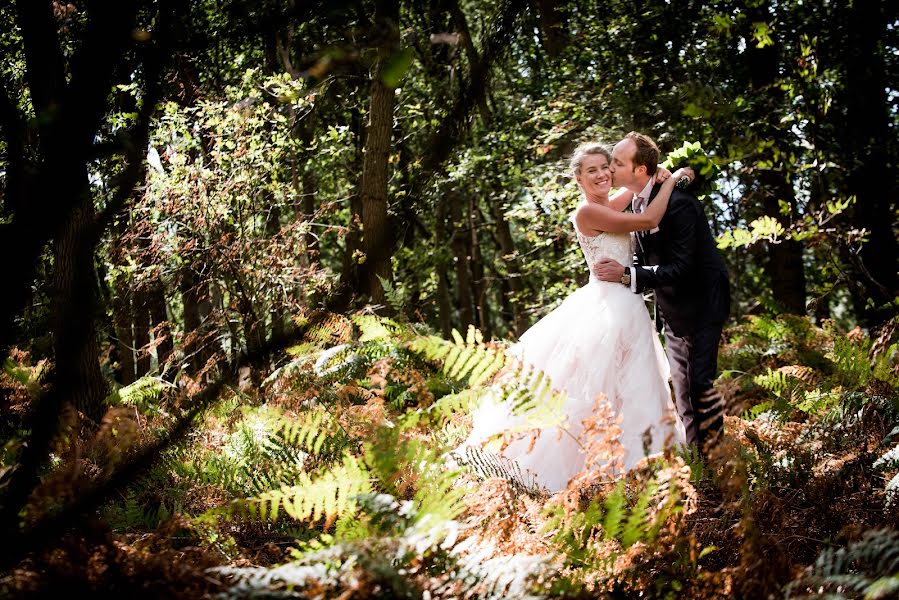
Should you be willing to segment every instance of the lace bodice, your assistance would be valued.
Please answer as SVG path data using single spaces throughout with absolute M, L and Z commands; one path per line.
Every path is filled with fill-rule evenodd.
M 578 241 L 584 255 L 588 269 L 602 258 L 611 258 L 626 266 L 632 265 L 634 249 L 632 235 L 628 233 L 604 233 L 594 236 L 586 236 L 579 231 L 572 216 L 571 220 L 574 227 Z

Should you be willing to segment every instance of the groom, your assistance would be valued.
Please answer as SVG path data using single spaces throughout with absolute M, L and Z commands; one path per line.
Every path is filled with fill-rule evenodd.
M 717 248 L 701 205 L 693 195 L 681 189 L 674 189 L 666 213 L 656 229 L 637 233 L 637 265 L 626 267 L 611 259 L 602 259 L 592 269 L 600 280 L 619 282 L 638 294 L 647 288 L 655 289 L 658 307 L 662 317 L 677 409 L 685 426 L 687 442 L 704 451 L 723 429 L 723 400 L 715 393 L 712 385 L 716 376 L 718 345 L 724 322 L 730 310 L 729 282 L 724 262 Z M 611 166 L 612 186 L 626 188 L 634 193 L 632 207 L 635 212 L 641 212 L 654 198 L 661 186 L 653 184 L 660 151 L 654 141 L 645 135 L 631 131 L 613 148 Z

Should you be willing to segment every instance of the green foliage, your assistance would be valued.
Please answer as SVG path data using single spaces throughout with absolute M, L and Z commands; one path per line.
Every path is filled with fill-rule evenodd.
M 471 325 L 465 338 L 456 330 L 452 330 L 453 342 L 435 336 L 419 337 L 410 344 L 410 349 L 421 354 L 428 360 L 443 362 L 443 373 L 450 378 L 466 383 L 471 388 L 476 388 L 485 382 L 506 365 L 507 361 L 501 348 L 485 344 L 481 333 Z
M 312 409 L 294 418 L 270 407 L 243 410 L 243 418 L 236 423 L 233 432 L 225 439 L 221 449 L 198 458 L 192 470 L 203 482 L 222 486 L 232 493 L 239 495 L 249 489 L 260 493 L 300 481 L 299 485 L 310 485 L 306 470 L 320 463 L 328 464 L 331 460 L 339 459 L 351 442 L 344 431 L 324 409 Z
M 281 506 L 288 516 L 295 520 L 314 522 L 323 519 L 327 522 L 331 522 L 337 517 L 353 513 L 356 509 L 354 496 L 371 492 L 370 476 L 364 465 L 351 455 L 346 455 L 339 464 L 331 466 L 319 475 L 314 477 L 305 472 L 299 473 L 294 484 L 265 492 L 245 502 L 251 513 L 263 519 L 277 520 Z
M 719 189 L 718 179 L 721 175 L 721 170 L 713 158 L 708 155 L 699 142 L 689 142 L 685 141 L 682 146 L 668 153 L 662 166 L 672 171 L 681 167 L 690 167 L 694 171 L 696 178 L 689 187 L 689 191 L 701 200 Z
M 861 539 L 843 548 L 827 548 L 820 553 L 814 565 L 802 576 L 788 585 L 785 590 L 788 598 L 818 598 L 841 599 L 855 598 L 876 599 L 894 597 L 899 590 L 899 533 L 892 529 L 876 529 L 865 532 Z
M 6 374 L 25 388 L 29 396 L 33 399 L 39 398 L 41 394 L 41 386 L 44 376 L 47 372 L 49 364 L 47 361 L 40 361 L 34 365 L 22 364 L 9 356 L 5 360 L 3 366 L 3 370 Z
M 558 504 L 548 504 L 547 509 L 550 516 L 546 528 L 568 565 L 577 570 L 569 582 L 559 584 L 560 588 L 575 582 L 581 577 L 588 579 L 594 573 L 609 574 L 616 559 L 636 543 L 652 544 L 671 517 L 683 509 L 682 491 L 671 477 L 670 466 L 662 461 L 653 465 L 652 469 L 634 482 L 618 481 L 610 491 L 594 498 L 582 509 L 569 510 Z
M 137 491 L 129 490 L 126 494 L 122 504 L 108 507 L 102 513 L 104 518 L 111 528 L 118 531 L 151 530 L 167 520 L 173 514 L 163 503 L 148 505 L 145 498 L 139 498 Z
M 130 384 L 115 390 L 106 398 L 106 403 L 112 405 L 122 404 L 135 407 L 142 413 L 149 415 L 166 414 L 160 402 L 166 389 L 174 388 L 174 385 L 161 378 L 147 375 Z

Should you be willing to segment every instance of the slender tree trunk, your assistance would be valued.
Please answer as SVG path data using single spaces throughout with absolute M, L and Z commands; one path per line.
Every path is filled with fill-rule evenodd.
M 456 189 L 448 190 L 445 197 L 450 209 L 450 224 L 452 228 L 451 247 L 455 260 L 457 287 L 457 301 L 462 331 L 467 330 L 468 326 L 474 324 L 473 298 L 470 267 L 469 243 L 470 237 L 462 213 L 462 199 L 460 194 Z
M 285 310 L 284 301 L 280 289 L 271 291 L 271 305 L 269 311 L 269 316 L 271 335 L 272 338 L 282 338 L 284 331 L 284 314 Z M 276 237 L 280 233 L 281 223 L 280 208 L 272 201 L 267 217 L 266 224 L 266 232 L 269 239 Z
M 150 335 L 156 352 L 160 375 L 164 374 L 167 363 L 173 350 L 173 343 L 170 322 L 168 316 L 164 285 L 158 270 L 149 284 L 146 294 L 147 310 L 147 315 L 150 325 Z
M 134 382 L 136 378 L 135 343 L 133 328 L 133 321 L 134 315 L 131 292 L 124 277 L 119 276 L 112 291 L 113 296 L 112 305 L 113 322 L 116 339 L 115 343 L 119 362 L 118 374 L 120 383 L 124 386 Z
M 198 373 L 204 366 L 212 354 L 212 349 L 204 334 L 205 330 L 204 321 L 210 313 L 212 308 L 209 283 L 196 274 L 194 270 L 188 267 L 183 270 L 181 278 L 180 287 L 183 309 L 183 319 L 185 343 L 183 351 L 188 358 L 188 364 L 193 374 Z
M 770 279 L 774 299 L 786 312 L 803 315 L 806 311 L 806 285 L 801 243 L 794 240 L 786 240 L 776 244 L 769 244 L 765 269 Z M 787 229 L 790 225 L 789 216 L 781 214 L 778 200 L 787 200 L 792 208 L 795 204 L 793 189 L 783 172 L 768 170 L 761 172 L 761 180 L 763 184 L 764 208 L 766 214 L 775 218 Z
M 513 328 L 516 336 L 520 336 L 527 328 L 527 320 L 519 304 L 523 290 L 521 275 L 518 263 L 518 252 L 514 245 L 510 227 L 500 202 L 491 202 L 491 208 L 496 225 L 496 234 L 500 247 L 503 262 L 506 268 L 506 276 L 504 281 L 515 299 L 510 301 Z
M 899 195 L 899 183 L 889 167 L 894 164 L 898 145 L 890 111 L 895 109 L 888 99 L 885 57 L 887 50 L 883 46 L 888 24 L 896 19 L 885 14 L 886 4 L 863 1 L 852 3 L 848 9 L 846 28 L 851 38 L 840 57 L 844 60 L 845 91 L 842 98 L 845 108 L 846 120 L 835 128 L 844 136 L 840 147 L 848 163 L 847 189 L 857 200 L 854 209 L 855 225 L 869 232 L 868 239 L 861 248 L 858 279 L 863 285 L 865 298 L 857 298 L 857 311 L 866 325 L 878 325 L 895 314 L 895 308 L 885 305 L 894 300 L 899 292 L 899 246 L 895 226 L 896 199 Z M 873 306 L 867 306 L 866 298 L 873 299 Z
M 536 2 L 539 14 L 541 37 L 544 48 L 550 57 L 557 57 L 564 49 L 568 43 L 568 36 L 566 30 L 566 26 L 558 7 L 558 0 L 537 0 Z
M 786 241 L 779 244 L 767 244 L 767 259 L 764 263 L 764 269 L 770 280 L 773 297 L 784 311 L 799 314 L 806 314 L 806 289 L 803 258 L 803 245 L 797 241 Z M 757 109 L 766 113 L 755 116 L 759 121 L 771 120 L 771 114 L 777 114 L 783 110 L 783 92 L 777 85 L 781 61 L 780 50 L 777 45 L 761 47 L 751 44 L 745 53 L 752 90 L 761 98 Z M 791 166 L 780 164 L 779 170 L 772 168 L 759 170 L 763 210 L 766 215 L 776 220 L 786 228 L 790 226 L 790 217 L 796 215 L 796 198 L 786 170 Z M 767 2 L 754 8 L 749 22 L 764 21 L 768 10 Z M 782 138 L 775 140 L 781 156 L 788 156 L 791 142 Z M 769 150 L 758 160 L 778 166 L 778 158 Z M 781 211 L 779 201 L 785 201 L 790 206 L 790 214 L 784 215 Z
M 299 150 L 295 147 L 291 155 L 291 166 L 292 186 L 295 195 L 293 204 L 295 220 L 300 223 L 308 223 L 313 220 L 315 212 L 316 186 L 315 174 L 312 169 L 303 166 L 300 162 Z M 298 263 L 302 272 L 307 273 L 317 266 L 318 262 L 316 240 L 310 225 L 306 225 L 306 230 L 303 237 L 302 246 L 298 253 Z M 299 131 L 298 135 L 303 147 L 308 147 L 313 137 L 313 129 L 308 121 L 313 116 L 307 115 L 302 123 L 295 126 Z M 306 306 L 310 300 L 309 295 L 300 285 L 296 292 L 301 306 Z M 291 123 L 295 122 L 296 116 L 295 111 L 291 108 Z M 316 303 L 313 297 L 311 303 Z
M 480 211 L 474 196 L 470 194 L 468 207 L 470 240 L 470 248 L 469 253 L 471 259 L 472 286 L 477 314 L 477 326 L 486 338 L 492 337 L 491 324 L 485 273 L 480 245 Z
M 480 74 L 486 78 L 488 73 L 484 66 L 471 37 L 466 18 L 459 6 L 457 0 L 451 0 L 449 4 L 450 11 L 455 25 L 458 29 L 461 36 L 461 41 L 471 66 L 471 73 L 474 78 Z M 485 93 L 479 94 L 476 100 L 479 113 L 485 125 L 489 126 L 491 122 L 491 113 L 487 101 L 487 90 L 489 90 L 488 81 L 484 81 Z
M 151 331 L 152 327 L 150 317 L 148 291 L 143 287 L 134 291 L 134 340 L 137 357 L 136 369 L 138 378 L 148 374 L 152 367 L 150 344 L 152 340 Z
M 361 226 L 362 220 L 361 183 L 349 198 L 350 210 L 350 219 L 344 239 L 344 247 L 338 291 L 328 304 L 330 309 L 337 312 L 342 312 L 364 294 L 362 270 L 359 263 L 359 258 L 362 253 L 362 243 Z M 353 167 L 353 172 L 358 172 L 362 169 L 363 157 L 363 151 L 366 141 L 366 129 L 363 124 L 361 113 L 358 106 L 352 106 L 350 112 L 350 127 L 355 136 L 356 146 Z
M 452 329 L 452 309 L 448 281 L 448 257 L 444 251 L 447 246 L 446 202 L 439 202 L 436 211 L 435 236 L 435 246 L 436 252 L 434 257 L 437 280 L 438 318 L 440 324 L 441 332 L 446 340 L 450 337 Z
M 398 31 L 399 7 L 397 2 L 389 0 L 379 0 L 376 5 L 375 22 L 379 29 L 383 29 L 387 39 L 379 50 L 379 56 L 371 86 L 371 99 L 368 124 L 366 128 L 366 138 L 362 178 L 362 215 L 366 281 L 369 296 L 376 304 L 385 304 L 387 300 L 380 280 L 392 281 L 391 259 L 393 242 L 389 229 L 388 210 L 388 159 L 393 127 L 394 89 L 384 81 L 385 65 L 399 42 Z
M 135 315 L 132 286 L 134 281 L 123 271 L 119 269 L 127 263 L 127 245 L 125 234 L 127 227 L 127 220 L 121 219 L 115 224 L 113 232 L 113 239 L 110 245 L 110 256 L 115 274 L 113 278 L 110 292 L 111 300 L 110 304 L 115 338 L 115 344 L 119 367 L 117 371 L 118 381 L 123 385 L 128 385 L 136 380 L 135 340 L 133 328 Z

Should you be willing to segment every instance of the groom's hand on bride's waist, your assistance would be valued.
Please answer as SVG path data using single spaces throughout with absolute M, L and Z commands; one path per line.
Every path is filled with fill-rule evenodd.
M 595 277 L 601 281 L 620 282 L 625 271 L 625 267 L 615 260 L 607 258 L 602 258 L 592 266 L 592 271 Z

